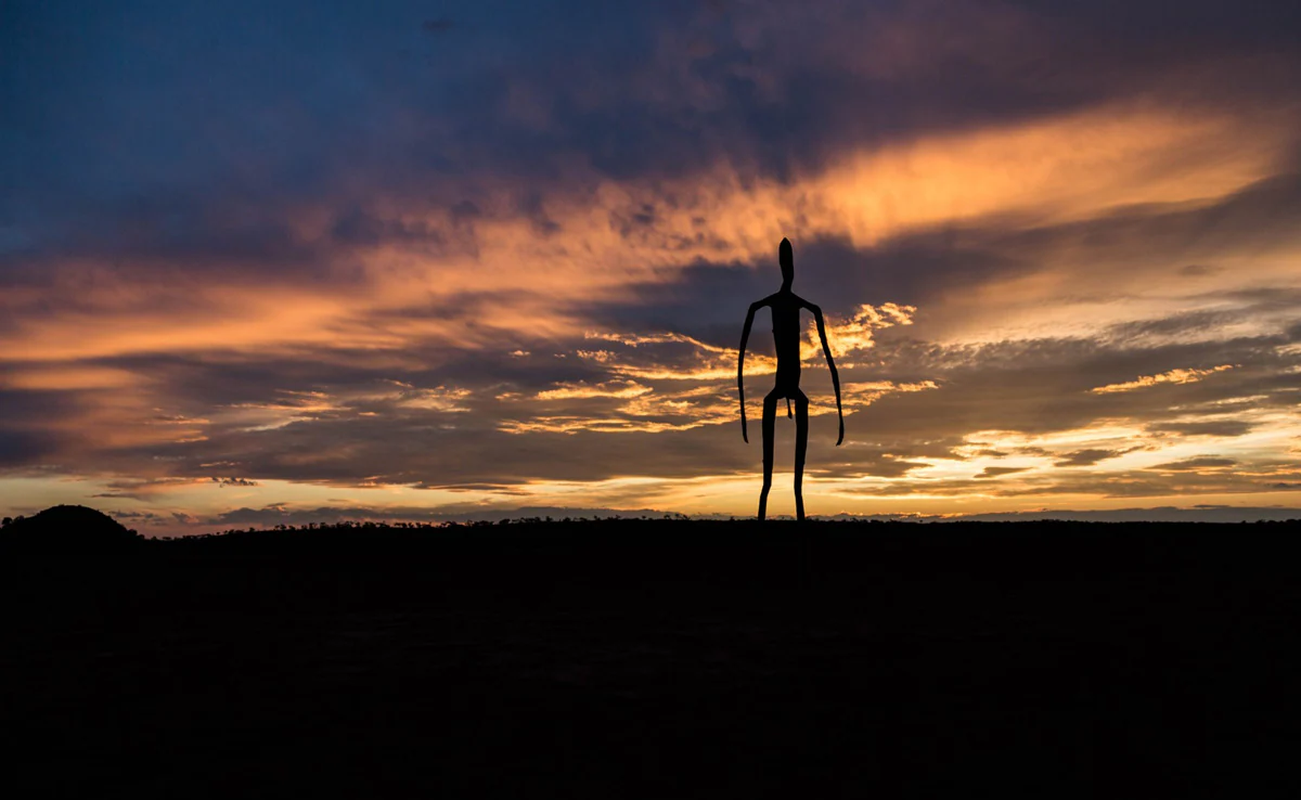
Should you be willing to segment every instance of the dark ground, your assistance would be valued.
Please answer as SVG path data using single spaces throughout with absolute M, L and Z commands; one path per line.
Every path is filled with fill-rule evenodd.
M 1295 796 L 1299 729 L 1297 523 L 1222 525 L 735 523 L 630 520 L 419 530 L 362 529 L 244 534 L 193 541 L 147 542 L 132 553 L 91 557 L 7 556 L 0 591 L 0 750 L 11 764 L 5 783 L 33 776 L 42 792 L 72 796 L 523 796 L 784 797 L 889 796 L 1264 796 L 1268 777 L 1282 796 Z

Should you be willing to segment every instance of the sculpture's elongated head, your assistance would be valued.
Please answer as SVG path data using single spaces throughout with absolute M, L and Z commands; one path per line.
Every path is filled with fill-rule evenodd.
M 792 284 L 794 275 L 793 260 L 793 249 L 788 239 L 783 238 L 779 246 L 779 261 L 783 278 L 783 287 L 787 288 Z

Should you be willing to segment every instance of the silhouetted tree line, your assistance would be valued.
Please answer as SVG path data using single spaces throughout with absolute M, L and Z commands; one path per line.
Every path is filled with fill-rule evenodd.
M 492 520 L 427 522 L 411 521 L 344 520 L 330 523 L 276 524 L 268 528 L 248 527 L 191 535 L 147 539 L 96 510 L 77 506 L 58 506 L 29 517 L 4 518 L 0 549 L 8 553 L 39 552 L 66 554 L 132 552 L 155 542 L 207 549 L 209 544 L 236 552 L 358 552 L 396 547 L 442 546 L 447 543 L 518 543 L 567 542 L 584 546 L 623 541 L 729 542 L 739 548 L 766 541 L 876 538 L 913 539 L 924 525 L 926 532 L 921 541 L 954 542 L 1007 538 L 1022 541 L 1022 548 L 1039 546 L 1030 540 L 1042 537 L 1066 540 L 1101 537 L 1154 539 L 1174 543 L 1182 536 L 1187 544 L 1200 532 L 1206 540 L 1221 538 L 1224 530 L 1249 526 L 1269 532 L 1296 530 L 1301 519 L 1232 524 L 1176 522 L 1087 522 L 1056 519 L 1006 522 L 911 520 L 859 520 L 845 517 L 781 523 L 761 531 L 753 520 L 692 519 L 682 514 L 623 516 L 538 516 Z
M 278 533 L 338 532 L 394 530 L 405 531 L 452 531 L 514 526 L 527 526 L 565 524 L 587 524 L 635 521 L 646 522 L 662 520 L 666 521 L 687 522 L 693 521 L 690 516 L 679 513 L 666 513 L 659 517 L 644 515 L 635 517 L 615 515 L 605 517 L 598 515 L 555 518 L 551 516 L 506 518 L 496 521 L 486 520 L 426 522 L 422 521 L 402 521 L 346 520 L 330 523 L 309 522 L 298 525 L 280 523 L 264 528 L 232 528 L 220 531 L 180 536 L 166 536 L 154 537 L 159 541 L 196 540 L 210 539 L 226 536 L 273 532 Z

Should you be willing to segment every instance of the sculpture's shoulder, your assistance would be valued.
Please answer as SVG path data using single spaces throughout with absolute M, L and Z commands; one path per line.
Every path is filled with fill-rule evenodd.
M 819 306 L 799 296 L 792 293 L 791 297 L 795 305 L 801 308 L 807 309 L 815 314 L 819 314 L 821 310 Z

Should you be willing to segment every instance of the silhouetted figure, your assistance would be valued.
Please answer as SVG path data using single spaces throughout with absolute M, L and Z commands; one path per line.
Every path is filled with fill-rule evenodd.
M 790 291 L 793 280 L 793 252 L 789 241 L 783 237 L 779 247 L 779 260 L 783 277 L 782 287 L 779 291 L 750 305 L 744 325 L 739 353 L 738 374 L 743 439 L 748 443 L 743 377 L 745 351 L 756 311 L 766 305 L 771 308 L 777 362 L 776 385 L 763 401 L 763 481 L 758 510 L 758 520 L 765 520 L 767 498 L 771 487 L 773 463 L 775 417 L 778 399 L 786 398 L 789 418 L 791 400 L 795 399 L 796 441 L 794 489 L 796 503 L 797 519 L 804 520 L 802 485 L 808 434 L 808 397 L 799 389 L 800 371 L 800 308 L 808 308 L 815 317 L 822 348 L 828 362 L 835 391 L 839 424 L 838 447 L 844 440 L 844 427 L 838 376 L 828 344 L 821 309 Z

